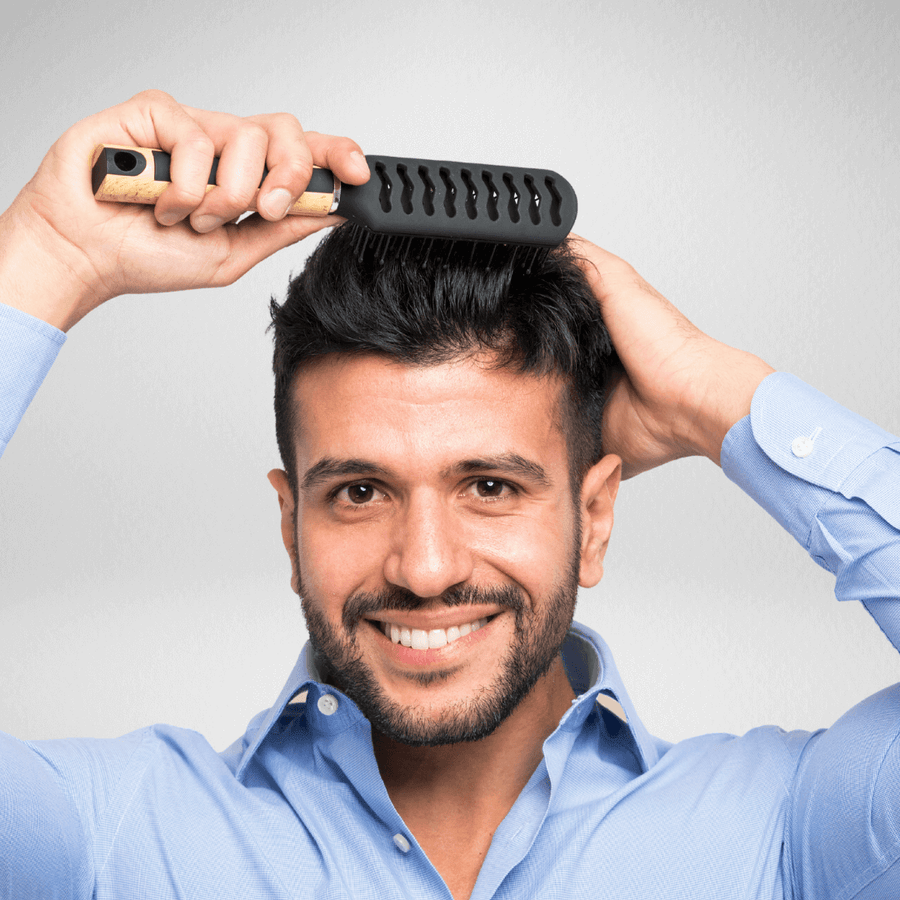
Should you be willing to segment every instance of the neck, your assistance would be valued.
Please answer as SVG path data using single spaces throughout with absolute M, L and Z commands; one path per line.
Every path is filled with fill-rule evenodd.
M 547 674 L 543 676 L 510 716 L 491 734 L 481 740 L 434 747 L 410 747 L 373 731 L 374 753 L 388 793 L 404 820 L 415 830 L 410 820 L 434 815 L 444 823 L 455 818 L 471 827 L 474 819 L 499 825 L 541 761 L 543 742 L 556 728 L 575 696 L 566 676 L 561 657 L 557 657 Z

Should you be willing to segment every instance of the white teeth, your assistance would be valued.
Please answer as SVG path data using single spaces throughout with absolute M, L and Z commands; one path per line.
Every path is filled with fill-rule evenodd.
M 389 623 L 382 623 L 382 629 L 394 644 L 399 643 L 404 646 L 422 650 L 427 649 L 437 649 L 483 627 L 487 624 L 487 618 L 482 618 L 472 622 L 446 629 L 435 629 L 428 631 L 417 629 L 411 629 Z

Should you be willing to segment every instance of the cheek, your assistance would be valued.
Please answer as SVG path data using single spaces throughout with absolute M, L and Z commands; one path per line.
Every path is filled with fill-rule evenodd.
M 556 586 L 568 579 L 572 564 L 574 525 L 571 510 L 554 507 L 540 515 L 516 516 L 487 522 L 478 535 L 478 555 L 494 569 L 501 572 L 518 583 L 534 596 L 542 594 L 548 585 Z
M 298 557 L 303 584 L 310 594 L 338 613 L 346 599 L 357 591 L 379 588 L 384 556 L 381 538 L 370 530 L 336 526 L 318 521 L 317 517 L 298 514 Z

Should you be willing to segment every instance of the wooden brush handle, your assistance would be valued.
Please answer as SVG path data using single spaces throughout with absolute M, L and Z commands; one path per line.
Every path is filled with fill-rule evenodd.
M 101 144 L 95 148 L 92 158 L 92 187 L 95 199 L 107 201 L 153 205 L 170 182 L 169 173 L 170 156 L 163 151 L 146 148 Z M 315 167 L 308 189 L 294 202 L 287 214 L 323 217 L 335 211 L 340 197 L 340 183 L 330 170 Z M 215 187 L 218 162 L 216 158 L 211 171 L 207 191 Z M 256 210 L 256 196 L 247 210 Z

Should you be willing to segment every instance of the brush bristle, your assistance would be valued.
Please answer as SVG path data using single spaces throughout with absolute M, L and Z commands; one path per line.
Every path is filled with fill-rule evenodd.
M 348 223 L 343 226 L 356 233 L 351 236 L 351 246 L 358 261 L 369 267 L 381 267 L 388 258 L 399 258 L 404 265 L 424 267 L 438 260 L 447 266 L 452 261 L 460 262 L 480 268 L 489 269 L 494 265 L 507 264 L 512 256 L 514 265 L 523 268 L 527 275 L 546 258 L 551 248 L 531 245 L 508 244 L 480 241 L 456 240 L 378 234 L 364 227 Z

